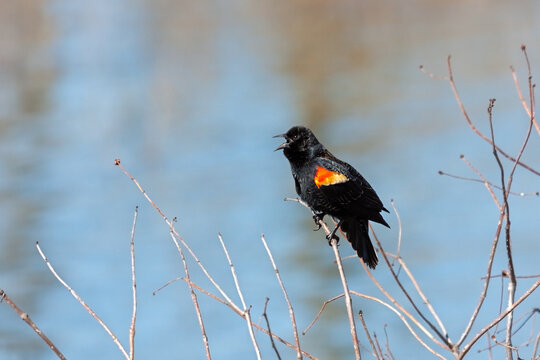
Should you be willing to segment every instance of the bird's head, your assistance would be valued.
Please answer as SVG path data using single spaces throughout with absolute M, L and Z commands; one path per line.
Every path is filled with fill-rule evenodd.
M 294 126 L 285 133 L 274 136 L 275 137 L 283 137 L 286 141 L 274 150 L 283 150 L 286 157 L 291 161 L 304 161 L 314 156 L 316 152 L 323 148 L 322 146 L 310 129 L 302 126 Z

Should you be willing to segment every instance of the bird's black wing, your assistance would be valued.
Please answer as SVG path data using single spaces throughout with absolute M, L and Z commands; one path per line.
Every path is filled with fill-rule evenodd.
M 371 186 L 363 176 L 350 165 L 334 157 L 329 152 L 326 156 L 317 158 L 314 165 L 315 171 L 315 180 L 318 173 L 326 176 L 323 181 L 319 179 L 317 186 L 320 191 L 328 202 L 348 213 L 354 213 L 361 217 L 387 225 L 383 218 L 379 214 L 382 210 L 386 211 L 381 201 Z M 318 168 L 322 168 L 337 175 L 333 176 Z
M 301 195 L 301 188 L 296 174 L 293 171 L 293 176 L 295 183 L 295 189 L 298 195 Z

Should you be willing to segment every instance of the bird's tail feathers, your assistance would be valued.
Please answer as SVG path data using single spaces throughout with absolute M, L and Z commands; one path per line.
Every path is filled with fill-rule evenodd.
M 378 262 L 378 259 L 373 246 L 369 237 L 368 222 L 367 220 L 351 219 L 353 220 L 345 220 L 342 225 L 341 228 L 347 235 L 348 240 L 360 258 L 362 258 L 365 264 L 372 269 L 375 269 Z

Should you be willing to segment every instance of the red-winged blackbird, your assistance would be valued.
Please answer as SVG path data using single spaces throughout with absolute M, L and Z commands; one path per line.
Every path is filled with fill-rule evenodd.
M 378 262 L 377 256 L 368 234 L 368 219 L 389 227 L 381 215 L 381 211 L 387 211 L 371 186 L 352 166 L 336 158 L 322 145 L 308 128 L 296 125 L 286 132 L 274 137 L 284 137 L 286 141 L 275 150 L 283 149 L 285 157 L 289 160 L 297 192 L 301 199 L 307 203 L 315 214 L 316 223 L 327 214 L 339 220 L 338 225 L 326 239 L 336 238 L 335 233 L 339 227 L 346 233 L 347 237 L 353 248 L 369 267 L 374 269 Z

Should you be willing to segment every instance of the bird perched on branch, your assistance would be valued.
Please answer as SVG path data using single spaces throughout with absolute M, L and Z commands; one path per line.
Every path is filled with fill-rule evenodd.
M 375 252 L 368 233 L 368 221 L 373 221 L 389 227 L 381 215 L 381 211 L 389 212 L 384 206 L 374 190 L 361 174 L 350 165 L 332 155 L 317 139 L 310 129 L 302 126 L 296 126 L 282 134 L 273 137 L 283 137 L 286 141 L 274 150 L 283 150 L 285 157 L 289 160 L 295 184 L 296 191 L 302 200 L 306 202 L 315 214 L 314 219 L 320 229 L 319 219 L 329 215 L 339 220 L 337 225 L 327 238 L 329 242 L 333 239 L 340 240 L 335 234 L 340 227 L 346 233 L 347 237 L 353 248 L 369 267 L 374 269 L 378 262 L 377 256 Z

